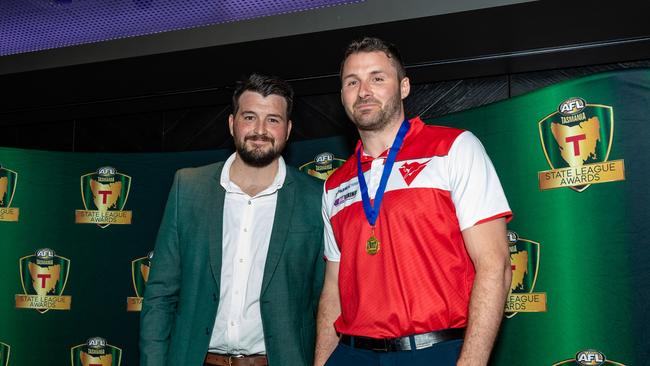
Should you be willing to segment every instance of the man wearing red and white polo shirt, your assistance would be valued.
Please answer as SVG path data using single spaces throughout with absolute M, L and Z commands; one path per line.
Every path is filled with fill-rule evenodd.
M 348 115 L 358 129 L 361 139 L 350 159 L 327 180 L 323 197 L 325 232 L 326 277 L 319 308 L 315 365 L 486 365 L 503 315 L 505 299 L 510 285 L 511 271 L 505 224 L 512 215 L 494 168 L 478 139 L 469 132 L 451 128 L 425 125 L 419 118 L 405 120 L 402 100 L 409 95 L 410 85 L 398 52 L 394 46 L 376 38 L 364 38 L 349 45 L 341 67 L 342 101 Z

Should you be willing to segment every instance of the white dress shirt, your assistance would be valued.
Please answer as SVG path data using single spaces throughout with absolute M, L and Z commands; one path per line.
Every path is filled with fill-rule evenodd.
M 220 183 L 226 190 L 223 215 L 222 265 L 221 270 L 220 297 L 216 318 L 209 346 L 209 352 L 225 354 L 238 354 L 249 355 L 266 353 L 260 310 L 260 295 L 265 264 L 274 220 L 278 191 L 283 185 L 286 174 L 286 164 L 280 156 L 276 177 L 269 187 L 252 197 L 245 193 L 234 183 L 230 180 L 229 172 L 235 157 L 233 153 L 225 163 L 221 175 Z

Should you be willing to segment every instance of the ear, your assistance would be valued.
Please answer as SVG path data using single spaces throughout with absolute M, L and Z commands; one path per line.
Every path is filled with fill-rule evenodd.
M 234 118 L 233 114 L 230 114 L 228 120 L 229 128 L 231 136 L 235 137 L 234 136 L 233 127 L 234 122 Z
M 288 120 L 287 129 L 287 134 L 285 142 L 286 141 L 289 139 L 292 127 L 292 121 L 290 120 Z
M 408 77 L 405 77 L 401 80 L 400 85 L 401 99 L 404 99 L 409 95 L 410 91 L 410 82 Z

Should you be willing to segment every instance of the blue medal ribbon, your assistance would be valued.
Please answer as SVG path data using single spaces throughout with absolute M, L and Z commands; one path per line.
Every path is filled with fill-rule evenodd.
M 410 127 L 408 120 L 404 120 L 401 125 L 391 147 L 383 168 L 382 174 L 377 191 L 375 195 L 374 206 L 371 204 L 368 192 L 368 187 L 364 177 L 361 161 L 361 146 L 357 152 L 357 175 L 360 187 L 364 212 L 369 223 L 373 228 L 378 217 L 380 208 L 384 193 L 386 189 L 388 179 L 392 170 L 397 154 L 400 149 L 403 142 L 404 138 Z

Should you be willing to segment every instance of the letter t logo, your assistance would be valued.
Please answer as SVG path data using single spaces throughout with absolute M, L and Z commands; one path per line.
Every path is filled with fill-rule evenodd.
M 587 139 L 585 134 L 580 134 L 582 135 L 578 135 L 567 137 L 565 138 L 565 142 L 574 144 L 573 145 L 574 153 L 574 156 L 580 156 L 580 141 Z
M 46 288 L 46 280 L 50 278 L 52 276 L 49 274 L 37 274 L 37 278 L 41 279 L 41 288 Z
M 102 195 L 102 204 L 106 204 L 107 202 L 107 196 L 113 193 L 111 192 L 113 191 L 109 191 L 102 190 L 98 191 L 98 194 Z

